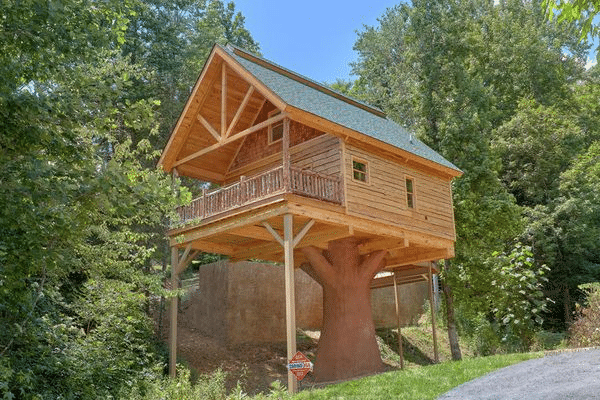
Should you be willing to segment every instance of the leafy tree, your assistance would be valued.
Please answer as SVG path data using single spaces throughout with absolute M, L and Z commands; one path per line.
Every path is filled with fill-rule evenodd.
M 551 285 L 548 289 L 553 289 L 558 292 L 555 296 L 559 301 L 551 308 L 554 327 L 562 328 L 565 321 L 570 321 L 572 308 L 575 301 L 581 300 L 581 294 L 577 289 L 580 284 L 600 280 L 600 247 L 597 239 L 600 234 L 600 200 L 598 196 L 598 188 L 600 184 L 600 142 L 594 142 L 588 150 L 577 158 L 569 169 L 560 176 L 559 196 L 547 207 L 538 207 L 531 211 L 532 223 L 528 231 L 538 259 L 552 267 L 549 276 Z
M 119 52 L 135 2 L 56 2 L 7 2 L 2 8 L 0 54 L 0 179 L 3 189 L 0 195 L 0 317 L 2 328 L 0 334 L 0 394 L 7 398 L 104 398 L 116 395 L 122 387 L 137 384 L 161 369 L 151 336 L 153 326 L 145 313 L 149 293 L 159 290 L 159 275 L 148 274 L 152 269 L 153 238 L 160 235 L 166 216 L 178 202 L 172 193 L 171 182 L 162 173 L 143 168 L 147 158 L 155 156 L 148 139 L 157 132 L 156 113 L 157 102 L 139 90 L 138 83 L 152 81 L 152 75 Z
M 585 148 L 588 135 L 580 118 L 574 115 L 580 104 L 572 86 L 580 85 L 587 46 L 577 42 L 575 25 L 548 23 L 542 15 L 540 2 L 504 1 L 499 2 L 450 0 L 441 2 L 416 0 L 409 4 L 401 4 L 388 10 L 380 19 L 378 27 L 365 27 L 354 46 L 360 57 L 353 65 L 354 73 L 359 76 L 354 88 L 360 97 L 384 109 L 390 116 L 414 131 L 428 144 L 454 163 L 466 173 L 453 184 L 457 236 L 456 257 L 445 265 L 444 282 L 450 284 L 460 310 L 474 316 L 480 313 L 491 315 L 490 304 L 479 300 L 489 287 L 489 273 L 501 273 L 484 267 L 495 259 L 493 252 L 506 252 L 525 226 L 520 206 L 552 201 L 558 192 L 558 178 L 578 152 Z M 551 164 L 539 155 L 554 152 Z
M 563 112 L 561 108 L 542 106 L 530 100 L 523 100 L 519 105 L 517 112 L 510 121 L 506 122 L 495 131 L 494 144 L 494 150 L 502 159 L 502 167 L 501 176 L 506 185 L 515 196 L 519 204 L 533 207 L 539 204 L 547 204 L 558 196 L 559 175 L 568 168 L 571 162 L 585 147 L 585 137 L 574 115 Z
M 164 147 L 173 125 L 176 121 L 206 59 L 215 43 L 225 44 L 229 42 L 253 52 L 259 53 L 259 46 L 244 25 L 244 17 L 240 12 L 236 12 L 234 2 L 225 3 L 220 0 L 181 0 L 176 2 L 161 0 L 146 0 L 139 2 L 126 32 L 123 53 L 155 73 L 155 78 L 149 82 L 145 82 L 143 86 L 147 92 L 161 102 L 158 114 L 160 123 L 159 134 L 153 144 L 158 148 Z
M 558 12 L 557 22 L 561 22 L 565 21 L 572 22 L 577 21 L 581 23 L 581 30 L 580 41 L 586 40 L 589 34 L 592 38 L 600 35 L 600 28 L 594 24 L 594 19 L 600 12 L 600 0 L 564 0 L 554 1 L 544 0 L 543 3 L 549 19 L 552 20 L 556 12 Z
M 486 282 L 480 279 L 483 261 L 495 250 L 501 251 L 505 243 L 518 233 L 520 221 L 519 210 L 511 196 L 505 191 L 496 173 L 496 161 L 490 151 L 491 130 L 493 121 L 493 94 L 483 78 L 473 68 L 485 44 L 480 32 L 480 15 L 490 7 L 486 2 L 466 2 L 454 1 L 444 2 L 414 1 L 412 5 L 401 5 L 389 10 L 380 21 L 379 29 L 369 28 L 360 35 L 355 47 L 361 56 L 354 70 L 368 99 L 377 97 L 380 105 L 401 121 L 407 121 L 423 140 L 466 172 L 453 186 L 457 234 L 456 257 L 445 270 L 444 282 L 450 285 L 459 302 L 468 302 L 470 296 L 486 289 L 479 284 Z

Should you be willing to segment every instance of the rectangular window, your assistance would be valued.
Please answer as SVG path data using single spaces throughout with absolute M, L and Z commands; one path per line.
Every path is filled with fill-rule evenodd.
M 408 208 L 414 209 L 415 207 L 415 197 L 414 184 L 414 180 L 411 178 L 406 177 L 405 182 L 406 188 L 407 204 Z
M 271 144 L 282 140 L 283 136 L 283 120 L 269 126 L 268 130 L 269 138 L 269 144 Z M 277 109 L 268 113 L 268 118 L 270 118 L 280 114 L 281 110 Z
M 352 159 L 352 165 L 353 179 L 357 181 L 366 182 L 364 183 L 368 182 L 368 164 L 365 162 Z

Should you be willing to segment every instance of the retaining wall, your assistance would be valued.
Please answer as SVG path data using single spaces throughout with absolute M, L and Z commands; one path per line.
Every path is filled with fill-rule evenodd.
M 284 269 L 281 265 L 246 262 L 229 263 L 227 260 L 201 266 L 198 273 L 198 286 L 191 291 L 180 319 L 182 323 L 205 334 L 227 343 L 264 342 L 285 342 L 285 302 Z M 295 270 L 296 323 L 298 328 L 308 330 L 319 330 L 322 322 L 322 288 L 302 270 Z M 400 286 L 400 298 L 401 321 L 403 325 L 413 324 L 421 313 L 428 294 L 426 282 Z M 372 290 L 372 309 L 376 328 L 397 327 L 393 287 Z

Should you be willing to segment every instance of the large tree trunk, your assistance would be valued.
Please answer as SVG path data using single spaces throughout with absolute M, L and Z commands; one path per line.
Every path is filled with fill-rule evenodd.
M 446 276 L 441 281 L 442 291 L 443 291 L 446 304 L 446 311 L 448 335 L 452 359 L 456 361 L 461 360 L 462 356 L 459 344 L 459 338 L 455 318 L 453 304 L 453 296 L 451 288 L 448 283 Z M 446 265 L 444 268 L 447 276 L 448 271 L 448 267 Z
M 304 264 L 303 269 L 323 286 L 323 322 L 314 369 L 315 379 L 320 382 L 340 380 L 379 372 L 384 369 L 376 339 L 375 330 L 371 312 L 370 284 L 375 274 L 385 266 L 384 259 L 388 251 L 378 251 L 360 258 L 356 238 L 347 238 L 329 242 L 327 252 L 314 247 L 302 248 L 311 265 Z

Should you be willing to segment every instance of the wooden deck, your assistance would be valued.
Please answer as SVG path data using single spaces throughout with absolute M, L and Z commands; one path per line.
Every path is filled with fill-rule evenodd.
M 210 191 L 205 191 L 203 195 L 193 200 L 189 205 L 177 208 L 179 220 L 173 222 L 171 227 L 176 228 L 192 223 L 244 206 L 260 201 L 279 194 L 291 193 L 310 198 L 335 204 L 343 204 L 343 189 L 340 175 L 332 176 L 294 167 L 290 168 L 289 174 L 284 174 L 284 167 L 281 166 L 252 177 L 242 177 L 238 182 Z M 289 178 L 289 183 L 285 181 Z

